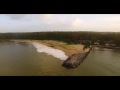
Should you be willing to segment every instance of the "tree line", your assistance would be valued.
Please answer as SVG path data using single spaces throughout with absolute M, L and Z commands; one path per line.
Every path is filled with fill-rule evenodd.
M 94 44 L 94 42 L 99 41 L 100 44 L 102 45 L 106 44 L 104 43 L 108 41 L 113 41 L 116 46 L 120 46 L 120 33 L 106 32 L 61 32 L 57 31 L 59 32 L 35 32 L 19 33 L 0 33 L 0 39 L 3 40 L 18 39 L 39 40 L 56 40 L 66 42 L 69 44 L 72 43 L 78 44 L 76 43 L 81 43 L 81 41 L 87 40 L 92 42 L 89 43 Z

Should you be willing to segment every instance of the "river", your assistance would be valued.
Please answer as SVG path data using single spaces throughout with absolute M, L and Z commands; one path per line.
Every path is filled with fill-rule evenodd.
M 0 76 L 119 76 L 120 74 L 120 53 L 119 51 L 107 50 L 93 49 L 88 56 L 81 64 L 81 65 L 74 69 L 67 69 L 63 67 L 62 66 L 63 60 L 61 60 L 45 53 L 41 53 L 37 51 L 37 50 L 33 45 L 29 43 L 11 42 L 0 42 Z

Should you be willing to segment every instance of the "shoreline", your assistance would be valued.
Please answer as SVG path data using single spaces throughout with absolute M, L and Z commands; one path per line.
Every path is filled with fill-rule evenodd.
M 53 40 L 8 40 L 11 42 L 15 42 L 28 43 L 33 43 L 34 42 L 45 45 L 52 48 L 60 50 L 64 52 L 66 56 L 70 57 L 71 56 L 74 54 L 76 54 L 80 52 L 88 52 L 89 50 L 89 48 L 85 49 L 85 51 L 83 51 L 83 45 L 81 44 L 72 44 L 68 45 L 65 43 L 59 41 Z M 51 43 L 52 43 L 52 44 L 51 45 Z
M 63 67 L 68 68 L 74 68 L 79 66 L 81 62 L 85 59 L 92 49 L 91 45 L 90 48 L 88 48 L 83 51 L 83 49 L 84 45 L 78 44 L 80 45 L 76 44 L 78 45 L 72 45 L 73 46 L 70 50 L 71 45 L 66 45 L 68 46 L 66 48 L 65 46 L 66 44 L 62 42 L 59 41 L 47 40 L 48 41 L 42 40 L 43 41 L 39 40 L 18 40 L 20 41 L 16 40 L 14 41 L 17 42 L 15 41 L 20 42 L 31 43 L 36 49 L 37 47 L 37 51 L 40 52 L 44 52 L 48 55 L 52 55 L 54 57 L 58 58 L 62 60 L 64 60 L 62 64 Z M 68 50 L 69 52 L 69 53 L 67 52 Z M 64 49 L 63 47 L 64 44 Z
M 35 42 L 30 43 L 36 48 L 38 52 L 42 53 L 43 52 L 47 54 L 48 55 L 52 55 L 54 57 L 58 58 L 62 60 L 65 60 L 69 57 L 67 56 L 66 56 L 64 52 L 61 50 L 55 49 L 51 47 L 49 47 L 45 45 Z
M 61 41 L 53 40 L 22 40 L 18 39 L 20 40 L 10 39 L 12 40 L 1 40 L 0 42 L 8 41 L 9 42 L 17 42 L 26 43 L 24 42 L 30 43 L 35 42 L 45 45 L 49 47 L 53 47 L 51 48 L 62 50 L 64 53 L 65 51 L 65 53 L 68 57 L 74 54 L 81 52 L 83 52 L 83 51 L 82 48 L 83 50 L 83 45 L 81 44 L 72 44 L 69 46 L 75 46 L 75 48 L 73 49 L 66 49 L 58 45 L 51 45 L 47 43 L 41 41 L 55 41 L 59 42 Z M 94 49 L 96 49 L 107 50 L 105 49 L 110 50 L 120 51 L 120 47 L 116 47 L 110 48 L 106 46 L 93 45 L 92 48 Z M 85 52 L 89 51 L 88 47 L 84 52 Z
M 114 47 L 104 46 L 100 46 L 96 45 L 98 46 L 94 45 L 93 44 L 93 49 L 97 49 L 104 50 L 111 50 L 120 51 L 120 47 Z
M 28 43 L 32 44 L 36 49 L 37 47 L 37 51 L 40 52 L 44 52 L 49 55 L 53 55 L 51 56 L 58 58 L 62 60 L 64 60 L 62 64 L 63 67 L 71 69 L 74 68 L 78 67 L 82 62 L 89 54 L 92 49 L 97 49 L 95 48 L 99 49 L 106 50 L 104 49 L 115 50 L 114 48 L 112 49 L 102 47 L 98 46 L 90 46 L 90 48 L 84 50 L 86 51 L 83 51 L 83 46 L 85 45 L 77 44 L 71 44 L 69 45 L 65 43 L 59 41 L 51 40 L 6 40 L 7 43 L 7 41 L 10 42 L 17 42 L 24 43 Z M 38 45 L 35 45 L 36 44 Z

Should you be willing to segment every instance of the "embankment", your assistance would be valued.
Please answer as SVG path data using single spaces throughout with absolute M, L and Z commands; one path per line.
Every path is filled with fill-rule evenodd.
M 92 49 L 92 47 L 91 47 L 88 52 L 80 52 L 76 54 L 74 54 L 67 59 L 67 60 L 63 62 L 62 66 L 66 68 L 70 68 L 68 69 L 78 67 L 84 59 L 85 59 Z

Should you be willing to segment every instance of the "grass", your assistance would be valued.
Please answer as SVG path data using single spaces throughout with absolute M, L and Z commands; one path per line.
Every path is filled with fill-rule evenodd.
M 59 46 L 65 49 L 71 50 L 75 48 L 71 45 L 67 45 L 69 44 L 63 42 L 52 40 L 39 40 L 39 42 L 52 46 Z

